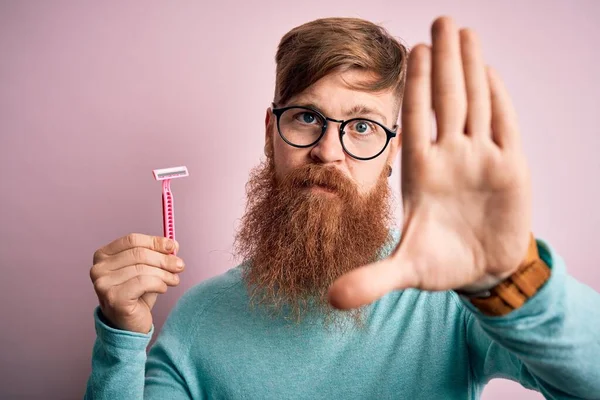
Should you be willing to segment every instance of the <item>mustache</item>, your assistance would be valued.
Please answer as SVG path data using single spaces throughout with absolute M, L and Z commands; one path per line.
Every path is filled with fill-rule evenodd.
M 355 184 L 338 169 L 334 167 L 327 167 L 316 164 L 308 164 L 293 170 L 284 178 L 283 183 L 284 186 L 295 188 L 306 188 L 314 186 L 320 186 L 329 190 L 345 198 L 359 194 Z

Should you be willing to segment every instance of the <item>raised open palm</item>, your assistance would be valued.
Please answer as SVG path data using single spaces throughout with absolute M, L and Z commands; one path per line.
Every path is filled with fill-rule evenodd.
M 363 266 L 339 278 L 330 289 L 330 302 L 338 308 L 352 308 L 367 304 L 394 290 L 409 288 L 428 290 L 447 290 L 452 289 L 475 290 L 491 287 L 514 272 L 527 252 L 531 226 L 531 201 L 529 171 L 521 146 L 516 114 L 506 91 L 498 75 L 484 63 L 477 37 L 474 32 L 466 29 L 459 30 L 451 19 L 444 17 L 436 20 L 432 27 L 432 46 L 419 45 L 412 50 L 409 58 L 406 86 L 402 109 L 402 187 L 404 218 L 400 243 L 388 258 L 367 266 Z M 434 140 L 432 133 L 432 111 L 436 116 L 437 134 Z

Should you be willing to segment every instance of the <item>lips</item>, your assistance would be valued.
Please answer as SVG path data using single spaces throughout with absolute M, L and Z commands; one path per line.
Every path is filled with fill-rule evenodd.
M 331 182 L 331 180 L 325 179 L 318 179 L 306 182 L 306 186 L 321 189 L 327 191 L 334 192 L 338 192 L 343 189 L 334 183 L 336 182 Z

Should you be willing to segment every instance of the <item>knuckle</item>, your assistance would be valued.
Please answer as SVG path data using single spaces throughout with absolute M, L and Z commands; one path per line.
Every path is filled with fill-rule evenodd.
M 106 290 L 107 287 L 104 279 L 102 278 L 98 278 L 98 279 L 94 281 L 94 289 L 97 293 L 99 295 L 103 295 L 106 293 L 107 289 Z
M 134 279 L 135 279 L 137 285 L 144 286 L 146 282 L 146 280 L 144 276 L 140 275 L 136 275 Z
M 163 275 L 163 281 L 168 282 L 177 282 L 177 278 L 176 275 L 166 271 L 163 272 L 165 272 Z
M 159 293 L 163 294 L 167 292 L 168 290 L 168 286 L 165 282 L 161 282 L 158 288 L 157 289 Z
M 434 102 L 437 104 L 444 101 L 452 102 L 453 106 L 457 102 L 463 102 L 462 98 L 463 98 L 461 90 L 461 83 L 451 79 L 441 80 L 435 84 L 434 91 L 439 94 L 439 98 L 434 98 Z
M 142 275 L 145 273 L 146 267 L 144 264 L 136 263 L 133 267 L 135 271 L 135 275 L 137 276 Z
M 138 263 L 142 263 L 144 260 L 145 262 L 146 253 L 144 248 L 139 247 L 135 247 L 132 250 L 131 249 L 134 260 Z
M 98 264 L 94 264 L 90 269 L 89 275 L 92 282 L 95 282 L 101 275 L 99 270 L 100 268 Z
M 156 250 L 158 250 L 164 248 L 163 239 L 159 237 L 155 236 L 153 236 L 152 239 L 152 248 Z
M 174 256 L 166 255 L 165 255 L 160 258 L 160 267 L 163 269 L 167 269 L 175 265 L 175 261 Z
M 101 250 L 102 249 L 98 249 L 94 252 L 93 257 L 93 264 L 95 264 L 99 262 L 102 258 L 103 254 Z
M 139 242 L 138 234 L 134 233 L 131 233 L 124 237 L 125 242 L 132 248 L 138 247 L 137 246 Z
M 118 295 L 116 291 L 115 287 L 111 287 L 106 293 L 104 297 L 105 299 L 105 303 L 109 308 L 113 309 L 117 307 L 118 305 Z
M 156 275 L 162 280 L 165 281 L 170 279 L 170 277 L 171 273 L 165 270 L 158 270 Z

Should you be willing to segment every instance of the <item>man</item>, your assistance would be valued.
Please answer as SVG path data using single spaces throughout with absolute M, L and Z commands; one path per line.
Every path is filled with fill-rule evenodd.
M 157 295 L 178 284 L 184 261 L 171 254 L 178 245 L 163 238 L 137 234 L 116 240 L 96 252 L 90 274 L 101 304 L 95 312 L 97 335 L 86 399 L 388 399 L 478 399 L 485 383 L 495 376 L 512 379 L 551 398 L 600 398 L 600 295 L 569 276 L 561 259 L 550 246 L 532 235 L 529 173 L 521 145 L 515 112 L 498 75 L 484 64 L 475 33 L 457 29 L 450 18 L 438 18 L 432 26 L 432 46 L 418 45 L 410 53 L 380 27 L 359 19 L 321 19 L 296 28 L 283 37 L 277 52 L 277 79 L 273 105 L 266 112 L 265 162 L 250 177 L 247 209 L 235 243 L 243 264 L 188 291 L 175 307 L 147 357 L 145 351 L 153 333 L 151 310 Z M 404 220 L 400 234 L 392 228 L 388 179 L 398 149 L 402 149 L 402 185 Z M 436 117 L 437 136 L 431 134 L 431 111 Z M 402 131 L 395 125 L 401 108 Z

